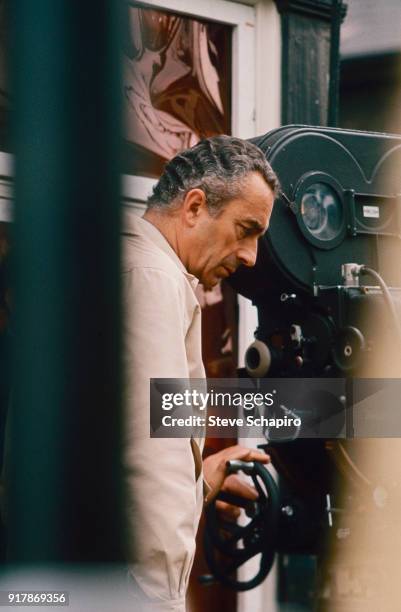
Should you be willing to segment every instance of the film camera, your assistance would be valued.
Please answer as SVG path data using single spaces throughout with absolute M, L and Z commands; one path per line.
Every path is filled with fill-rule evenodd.
M 355 379 L 376 379 L 400 376 L 401 317 L 401 136 L 302 126 L 286 126 L 252 140 L 264 153 L 280 179 L 281 190 L 274 207 L 268 232 L 260 241 L 256 266 L 251 269 L 239 269 L 231 279 L 233 287 L 257 306 L 259 322 L 254 341 L 245 353 L 246 369 L 239 375 L 259 378 L 343 378 L 346 390 L 340 401 L 352 408 L 352 384 Z M 341 510 L 333 507 L 333 499 L 343 502 L 338 485 L 339 475 L 351 485 L 350 504 L 355 497 L 372 499 L 371 481 L 358 467 L 353 442 L 324 439 L 298 439 L 290 441 L 267 440 L 267 448 L 280 478 L 279 489 L 263 468 L 237 463 L 229 467 L 231 471 L 243 471 L 252 477 L 259 494 L 259 503 L 252 508 L 231 497 L 231 502 L 244 507 L 251 520 L 245 525 L 220 525 L 214 506 L 208 510 L 205 550 L 212 573 L 224 583 L 238 590 L 253 588 L 266 576 L 272 565 L 275 552 L 321 554 L 327 542 L 327 535 Z M 238 582 L 235 569 L 256 554 L 261 555 L 257 574 L 249 582 Z M 352 422 L 348 422 L 347 437 L 352 437 Z M 320 409 L 327 409 L 322 393 Z M 352 531 L 348 527 L 347 537 L 352 538 Z

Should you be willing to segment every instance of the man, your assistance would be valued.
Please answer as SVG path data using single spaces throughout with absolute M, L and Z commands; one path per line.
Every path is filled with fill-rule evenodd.
M 201 353 L 201 311 L 194 292 L 199 280 L 207 290 L 236 270 L 239 265 L 254 266 L 256 259 L 258 238 L 267 230 L 278 182 L 274 173 L 257 147 L 248 142 L 226 136 L 218 136 L 203 141 L 173 158 L 167 165 L 148 202 L 147 211 L 142 219 L 133 215 L 126 221 L 123 264 L 125 320 L 124 341 L 126 384 L 125 400 L 127 419 L 124 446 L 124 456 L 127 490 L 128 550 L 131 577 L 144 610 L 181 611 L 185 610 L 185 594 L 193 559 L 196 533 L 206 490 L 206 502 L 210 501 L 224 484 L 225 488 L 252 498 L 258 497 L 253 489 L 226 475 L 226 463 L 230 458 L 268 462 L 268 455 L 237 446 L 216 453 L 203 462 L 204 482 L 202 478 L 201 440 L 149 438 L 149 378 L 201 378 L 205 376 Z M 236 517 L 238 509 L 225 506 L 226 512 Z

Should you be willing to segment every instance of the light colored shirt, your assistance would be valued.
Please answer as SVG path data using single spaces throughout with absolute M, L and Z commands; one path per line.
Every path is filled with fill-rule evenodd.
M 205 378 L 201 352 L 201 309 L 195 294 L 197 279 L 187 271 L 176 253 L 156 227 L 133 213 L 127 213 L 124 224 L 123 255 L 124 361 L 125 381 L 124 389 L 125 425 L 123 448 L 128 530 L 128 553 L 133 580 L 153 603 L 151 607 L 145 609 L 181 612 L 185 609 L 185 596 L 195 550 L 195 538 L 203 503 L 203 492 L 201 442 L 182 438 L 166 439 L 150 438 L 149 378 Z

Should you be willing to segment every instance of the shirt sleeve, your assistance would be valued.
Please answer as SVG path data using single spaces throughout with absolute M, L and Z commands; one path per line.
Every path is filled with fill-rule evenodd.
M 196 481 L 194 460 L 189 439 L 158 439 L 149 437 L 150 416 L 149 395 L 149 378 L 189 378 L 185 342 L 185 334 L 188 323 L 185 319 L 184 300 L 177 280 L 162 270 L 151 268 L 134 268 L 123 275 L 124 299 L 124 366 L 125 378 L 124 391 L 125 423 L 123 441 L 123 460 L 127 530 L 127 550 L 132 578 L 148 598 L 165 605 L 166 610 L 184 605 L 186 589 L 195 549 L 195 539 L 202 502 L 202 478 Z

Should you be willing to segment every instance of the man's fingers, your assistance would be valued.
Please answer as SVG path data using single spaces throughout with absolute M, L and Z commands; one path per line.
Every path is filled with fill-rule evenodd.
M 227 451 L 225 459 L 227 460 L 238 459 L 249 462 L 250 461 L 256 461 L 264 463 L 269 463 L 270 459 L 269 455 L 261 451 L 255 449 L 251 449 L 237 445 L 227 449 Z
M 219 500 L 216 500 L 216 509 L 219 515 L 223 520 L 227 520 L 231 522 L 235 522 L 240 515 L 241 511 L 239 507 L 235 506 Z
M 255 449 L 251 449 L 238 445 L 236 445 L 222 450 L 209 456 L 203 461 L 204 477 L 211 489 L 205 501 L 208 503 L 215 497 L 227 476 L 227 461 L 238 459 L 246 462 L 257 461 L 264 464 L 270 462 L 270 457 L 265 453 Z M 249 490 L 248 495 L 249 498 Z
M 250 484 L 246 482 L 239 477 L 235 475 L 229 475 L 225 480 L 222 487 L 222 490 L 247 499 L 252 500 L 258 500 L 258 493 L 256 489 Z

